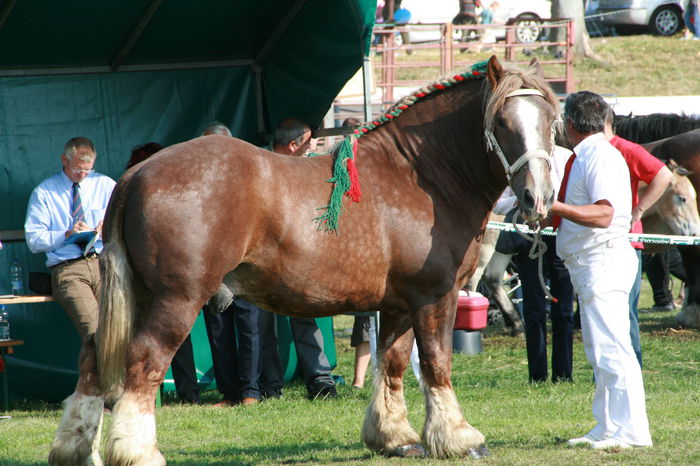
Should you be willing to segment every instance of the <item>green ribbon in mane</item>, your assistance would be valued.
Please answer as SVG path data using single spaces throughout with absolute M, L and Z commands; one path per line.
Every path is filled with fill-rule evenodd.
M 347 195 L 355 202 L 359 202 L 360 197 L 359 180 L 357 174 L 357 170 L 353 159 L 357 149 L 357 137 L 353 135 L 345 138 L 340 146 L 334 161 L 333 170 L 333 177 L 325 181 L 334 184 L 328 206 L 322 208 L 326 211 L 314 220 L 318 222 L 318 229 L 328 232 L 331 231 L 337 231 L 339 218 L 342 210 L 342 201 L 344 196 Z

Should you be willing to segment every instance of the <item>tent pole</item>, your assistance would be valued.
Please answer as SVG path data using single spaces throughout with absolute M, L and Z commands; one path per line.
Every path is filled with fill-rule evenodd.
M 365 122 L 370 121 L 372 116 L 371 101 L 371 79 L 370 58 L 364 55 L 363 60 L 362 68 L 363 72 L 363 86 L 364 108 L 364 118 Z
M 262 67 L 258 65 L 254 65 L 252 68 L 254 75 L 256 90 L 257 122 L 258 135 L 262 138 L 264 138 L 266 133 L 265 117 L 264 112 L 263 92 L 262 71 Z M 266 144 L 271 141 L 264 140 L 262 144 Z

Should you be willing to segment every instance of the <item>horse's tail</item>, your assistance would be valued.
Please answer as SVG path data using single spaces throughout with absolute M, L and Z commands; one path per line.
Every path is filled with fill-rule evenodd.
M 96 337 L 98 368 L 101 387 L 105 395 L 118 395 L 124 381 L 126 361 L 126 348 L 132 337 L 134 316 L 136 312 L 132 271 L 123 237 L 124 207 L 128 183 L 126 178 L 115 189 L 107 214 L 105 245 L 100 257 L 101 280 L 102 278 L 99 321 Z

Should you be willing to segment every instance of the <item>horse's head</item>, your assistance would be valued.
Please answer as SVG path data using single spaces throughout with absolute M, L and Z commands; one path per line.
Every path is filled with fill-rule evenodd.
M 545 218 L 554 200 L 554 192 L 550 177 L 551 156 L 554 146 L 553 136 L 558 104 L 557 98 L 542 76 L 541 68 L 536 59 L 532 60 L 527 70 L 504 70 L 494 55 L 488 62 L 486 75 L 491 89 L 486 105 L 484 126 L 487 148 L 499 157 L 503 165 L 510 185 L 518 198 L 521 214 L 528 220 L 540 220 Z
M 669 160 L 667 166 L 674 175 L 666 190 L 653 206 L 644 213 L 643 220 L 645 227 L 645 231 L 652 232 L 668 233 L 676 235 L 689 236 L 700 236 L 700 218 L 698 214 L 696 199 L 696 192 L 691 182 L 687 177 L 691 172 L 680 166 L 673 160 Z M 640 196 L 646 188 L 640 186 Z M 660 221 L 662 225 L 657 227 L 655 221 Z

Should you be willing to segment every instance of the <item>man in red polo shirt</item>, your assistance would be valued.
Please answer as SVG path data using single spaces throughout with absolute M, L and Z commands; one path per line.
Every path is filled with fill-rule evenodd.
M 609 106 L 605 122 L 604 132 L 607 139 L 623 156 L 629 169 L 632 199 L 632 208 L 631 233 L 643 233 L 641 218 L 645 211 L 657 201 L 665 191 L 671 180 L 673 175 L 663 162 L 653 156 L 640 145 L 622 138 L 614 134 L 613 129 L 614 113 Z M 639 260 L 637 276 L 629 297 L 630 335 L 634 351 L 641 368 L 642 364 L 642 355 L 639 328 L 638 310 L 637 308 L 641 284 L 641 253 L 644 246 L 642 242 L 632 242 Z M 642 197 L 638 196 L 639 181 L 645 182 L 648 186 Z

